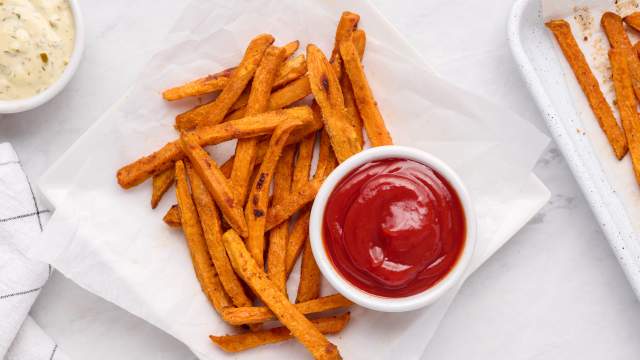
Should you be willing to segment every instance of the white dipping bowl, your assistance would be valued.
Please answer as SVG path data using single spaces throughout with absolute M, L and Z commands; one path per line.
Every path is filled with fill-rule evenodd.
M 64 71 L 58 79 L 43 91 L 31 97 L 13 100 L 0 100 L 0 114 L 17 113 L 33 109 L 47 102 L 56 96 L 68 83 L 75 73 L 79 65 L 84 49 L 84 26 L 82 17 L 77 0 L 65 0 L 69 3 L 74 22 L 74 29 L 75 33 L 74 40 L 74 48 L 70 59 Z
M 432 304 L 455 285 L 461 282 L 474 252 L 476 239 L 476 215 L 467 191 L 458 175 L 445 163 L 431 154 L 412 148 L 400 146 L 382 146 L 365 150 L 351 157 L 339 165 L 327 178 L 319 190 L 312 208 L 309 228 L 311 245 L 314 256 L 323 275 L 336 290 L 350 300 L 357 304 L 369 309 L 385 312 L 401 312 L 414 310 Z M 448 181 L 457 194 L 462 205 L 466 222 L 466 236 L 464 246 L 458 260 L 446 276 L 431 287 L 415 295 L 394 298 L 371 294 L 354 285 L 341 275 L 340 271 L 335 268 L 326 250 L 323 237 L 323 227 L 325 208 L 328 200 L 334 189 L 342 179 L 356 169 L 369 162 L 390 158 L 407 159 L 421 163 L 433 169 Z

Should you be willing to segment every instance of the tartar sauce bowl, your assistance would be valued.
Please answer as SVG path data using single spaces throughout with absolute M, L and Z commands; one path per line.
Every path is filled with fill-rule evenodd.
M 460 178 L 450 167 L 441 160 L 426 152 L 413 148 L 393 145 L 371 148 L 363 151 L 351 157 L 339 165 L 327 178 L 319 190 L 312 208 L 309 229 L 311 247 L 319 268 L 324 276 L 333 287 L 344 296 L 355 303 L 366 308 L 383 312 L 402 312 L 414 310 L 432 304 L 449 290 L 462 281 L 474 252 L 476 240 L 476 215 L 467 190 Z M 343 179 L 355 170 L 370 162 L 385 159 L 407 159 L 426 165 L 442 176 L 451 186 L 458 196 L 464 212 L 466 229 L 465 240 L 463 247 L 456 262 L 446 275 L 432 286 L 414 295 L 403 297 L 386 297 L 372 294 L 361 289 L 345 278 L 335 266 L 328 252 L 324 238 L 324 223 L 325 211 L 328 201 L 334 190 Z
M 48 87 L 39 93 L 31 97 L 12 100 L 0 100 L 0 114 L 6 114 L 22 112 L 33 109 L 47 102 L 53 98 L 67 85 L 79 66 L 84 50 L 84 27 L 83 18 L 77 0 L 66 0 L 69 4 L 74 22 L 74 47 L 69 62 L 65 68 L 64 72 Z

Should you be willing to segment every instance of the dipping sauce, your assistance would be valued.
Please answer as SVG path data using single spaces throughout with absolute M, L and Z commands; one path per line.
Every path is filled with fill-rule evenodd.
M 69 3 L 65 0 L 0 0 L 0 100 L 10 100 L 30 97 L 39 93 L 48 87 L 60 77 L 68 63 L 73 51 L 75 34 L 73 17 Z
M 368 163 L 350 173 L 336 187 L 328 199 L 324 215 L 323 233 L 325 247 L 334 266 L 343 277 L 357 287 L 369 293 L 386 297 L 405 297 L 419 293 L 431 287 L 448 274 L 462 253 L 466 235 L 465 214 L 458 196 L 450 184 L 437 172 L 424 164 L 404 159 L 385 159 Z

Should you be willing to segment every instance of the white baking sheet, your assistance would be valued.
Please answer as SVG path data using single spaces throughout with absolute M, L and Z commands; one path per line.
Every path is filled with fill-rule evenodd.
M 625 1 L 605 0 L 520 0 L 514 6 L 509 26 L 510 43 L 514 56 L 554 138 L 558 143 L 602 227 L 636 294 L 640 294 L 640 246 L 636 235 L 640 229 L 640 188 L 635 180 L 629 155 L 620 162 L 615 158 L 605 136 L 599 126 L 569 66 L 551 33 L 543 26 L 546 20 L 562 18 L 571 24 L 574 35 L 601 86 L 602 90 L 617 116 L 617 110 L 613 103 L 615 96 L 612 83 L 608 55 L 609 45 L 600 25 L 601 15 L 606 11 L 614 11 L 623 16 L 638 10 L 638 2 L 634 0 Z M 638 39 L 637 33 L 631 29 L 629 33 L 633 42 Z
M 49 262 L 80 285 L 168 332 L 189 346 L 202 359 L 220 358 L 223 353 L 209 342 L 207 335 L 234 331 L 217 317 L 202 294 L 194 277 L 186 247 L 180 233 L 163 225 L 160 217 L 173 200 L 170 194 L 154 212 L 148 206 L 150 189 L 147 184 L 125 192 L 116 185 L 115 172 L 121 166 L 175 138 L 173 116 L 187 104 L 166 104 L 158 95 L 163 88 L 235 64 L 249 38 L 260 32 L 272 32 L 281 44 L 294 39 L 315 43 L 328 52 L 332 46 L 334 29 L 341 11 L 348 9 L 362 14 L 361 25 L 368 33 L 365 65 L 382 112 L 397 143 L 422 148 L 440 156 L 455 168 L 468 186 L 478 213 L 478 246 L 472 269 L 476 268 L 494 252 L 547 201 L 549 194 L 531 174 L 531 170 L 547 142 L 546 137 L 517 115 L 494 106 L 449 84 L 430 71 L 416 54 L 397 33 L 368 3 L 358 1 L 305 3 L 293 1 L 265 1 L 235 2 L 192 2 L 179 18 L 163 49 L 154 56 L 132 89 L 106 114 L 42 177 L 40 188 L 56 209 L 41 240 L 22 248 L 30 255 Z M 343 333 L 332 337 L 346 359 L 419 358 L 455 293 L 453 291 L 431 308 L 404 314 L 382 314 L 354 307 L 352 321 Z M 307 353 L 294 341 L 237 354 L 238 358 L 300 358 Z M 213 155 L 222 160 L 232 147 L 213 149 Z M 290 285 L 294 286 L 298 276 L 294 272 Z

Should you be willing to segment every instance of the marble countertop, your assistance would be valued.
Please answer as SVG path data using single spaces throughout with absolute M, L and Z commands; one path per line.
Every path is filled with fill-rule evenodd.
M 534 170 L 552 193 L 552 199 L 539 214 L 467 281 L 445 318 L 423 358 L 444 359 L 636 359 L 639 353 L 640 307 L 601 231 L 557 148 L 552 143 Z M 62 94 L 41 108 L 17 115 L 6 115 L 0 119 L 0 142 L 10 141 L 20 156 L 28 175 L 34 181 L 127 89 L 164 37 L 184 3 L 168 0 L 82 0 L 80 4 L 85 18 L 87 40 L 84 59 L 76 75 Z M 512 110 L 545 131 L 541 117 L 518 74 L 507 45 L 506 23 L 513 0 L 479 1 L 458 0 L 440 1 L 403 0 L 394 2 L 375 0 L 374 4 L 407 38 L 433 68 L 450 81 Z M 55 274 L 40 296 L 32 312 L 34 318 L 73 359 L 189 359 L 194 357 L 184 345 L 145 322 L 83 290 L 59 274 Z

